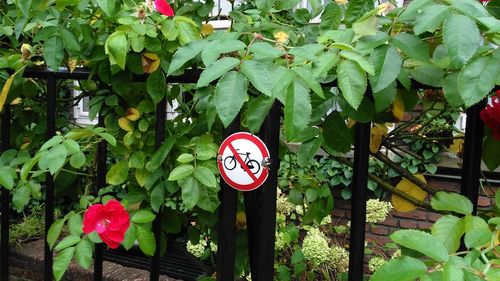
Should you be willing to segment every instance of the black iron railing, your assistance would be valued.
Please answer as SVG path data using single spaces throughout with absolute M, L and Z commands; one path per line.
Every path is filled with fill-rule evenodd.
M 277 173 L 279 166 L 278 148 L 279 144 L 279 132 L 281 108 L 277 101 L 266 119 L 259 134 L 270 149 L 272 161 L 270 169 L 270 176 L 261 188 L 245 193 L 245 207 L 247 215 L 247 222 L 251 271 L 253 280 L 262 281 L 272 280 L 274 272 L 274 237 L 276 218 L 276 201 Z M 349 280 L 356 281 L 363 279 L 364 248 L 366 216 L 366 192 L 367 187 L 370 132 L 371 123 L 357 123 L 355 130 L 353 182 L 352 186 L 351 231 L 350 243 Z M 235 251 L 237 192 L 222 181 L 220 194 L 221 204 L 219 210 L 217 267 L 217 280 L 226 281 L 234 279 L 234 267 Z M 479 188 L 482 141 L 484 126 L 478 114 L 485 105 L 484 101 L 467 109 L 467 120 L 465 137 L 461 192 L 471 200 L 476 212 Z M 47 81 L 47 139 L 55 134 L 57 84 L 59 80 L 79 80 L 88 79 L 92 73 L 84 70 L 78 70 L 74 72 L 27 69 L 23 77 L 43 79 Z M 1 199 L 1 280 L 8 280 L 9 272 L 9 227 L 10 195 L 8 190 L 3 189 Z M 97 156 L 97 169 L 94 192 L 105 186 L 107 149 L 105 140 L 98 143 Z M 45 225 L 47 230 L 54 221 L 54 183 L 51 175 L 47 174 L 45 186 Z M 165 139 L 165 98 L 156 107 L 156 132 L 155 144 L 158 148 Z M 9 149 L 11 114 L 10 106 L 6 105 L 2 113 L 1 140 L 0 153 Z M 201 70 L 187 70 L 184 75 L 166 78 L 168 83 L 197 83 Z M 103 245 L 96 245 L 94 257 L 94 280 L 102 280 Z M 150 280 L 159 280 L 160 270 L 160 252 L 158 248 L 150 262 Z M 44 281 L 52 280 L 52 252 L 45 242 Z M 161 215 L 157 217 L 152 227 L 158 246 L 161 238 Z M 240 130 L 239 117 L 223 133 L 227 136 Z M 429 87 L 413 81 L 412 88 L 417 89 Z M 135 81 L 146 81 L 147 75 L 133 77 Z M 105 116 L 99 115 L 99 124 L 103 125 Z M 330 82 L 329 86 L 336 86 Z

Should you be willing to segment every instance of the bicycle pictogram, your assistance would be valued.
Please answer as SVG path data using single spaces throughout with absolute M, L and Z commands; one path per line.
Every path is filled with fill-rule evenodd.
M 260 172 L 261 166 L 258 161 L 255 160 L 250 158 L 250 152 L 242 153 L 238 152 L 239 155 L 245 156 L 244 162 L 245 164 L 253 174 L 256 174 Z M 235 155 L 231 155 L 226 157 L 223 161 L 224 167 L 228 170 L 230 171 L 235 169 L 237 165 L 238 160 L 237 162 Z M 241 168 L 244 169 L 243 166 L 240 165 Z M 237 152 L 240 149 L 236 149 Z

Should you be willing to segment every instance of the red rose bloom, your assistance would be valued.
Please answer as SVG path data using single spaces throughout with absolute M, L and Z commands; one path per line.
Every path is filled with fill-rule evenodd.
M 488 105 L 485 109 L 480 112 L 480 116 L 483 121 L 486 125 L 486 126 L 490 128 L 492 132 L 492 135 L 495 139 L 500 141 L 500 90 L 498 90 L 497 92 L 496 90 L 497 97 L 493 97 L 492 100 L 492 105 Z
M 170 17 L 174 16 L 174 11 L 166 0 L 155 0 L 155 6 L 157 11 L 162 14 L 166 16 Z
M 113 199 L 104 204 L 96 204 L 91 206 L 85 211 L 83 221 L 83 230 L 87 235 L 95 231 L 96 231 L 103 242 L 113 249 L 116 249 L 123 240 L 126 232 L 130 225 L 130 220 L 129 215 L 121 203 Z

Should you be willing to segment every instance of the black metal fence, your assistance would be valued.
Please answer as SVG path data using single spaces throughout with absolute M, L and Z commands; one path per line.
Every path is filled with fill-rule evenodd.
M 277 101 L 273 106 L 260 131 L 259 135 L 270 149 L 271 159 L 270 175 L 261 188 L 244 194 L 247 218 L 248 240 L 252 279 L 259 281 L 272 281 L 274 272 L 274 245 L 276 214 L 277 173 L 279 166 L 278 149 L 281 107 Z M 357 123 L 355 128 L 354 161 L 352 192 L 351 224 L 349 254 L 349 281 L 363 280 L 364 249 L 366 216 L 366 206 L 370 133 L 371 123 Z M 462 173 L 461 193 L 472 201 L 475 213 L 477 209 L 481 163 L 481 156 L 484 125 L 479 117 L 479 113 L 485 105 L 484 101 L 467 109 L 467 116 Z M 217 280 L 222 281 L 234 280 L 237 192 L 221 181 L 218 235 L 218 249 L 216 266 Z M 74 72 L 27 69 L 24 73 L 24 78 L 34 78 L 47 80 L 47 139 L 55 135 L 57 114 L 56 107 L 57 86 L 59 80 L 83 80 L 89 78 L 90 72 L 78 70 Z M 1 280 L 9 280 L 9 227 L 10 195 L 8 190 L 3 189 L 1 199 Z M 54 220 L 54 181 L 52 176 L 47 172 L 45 187 L 45 227 L 46 233 Z M 105 186 L 107 150 L 105 141 L 100 141 L 97 150 L 97 167 L 94 192 Z M 156 133 L 155 144 L 158 148 L 165 139 L 165 108 L 167 100 L 164 98 L 156 107 Z M 0 152 L 9 150 L 11 110 L 7 103 L 2 113 L 1 140 Z M 94 257 L 94 280 L 102 280 L 103 245 L 96 245 Z M 200 70 L 191 70 L 180 76 L 168 78 L 167 83 L 196 83 L 200 74 Z M 158 281 L 160 273 L 160 252 L 159 246 L 151 260 L 150 269 L 150 280 Z M 53 253 L 45 242 L 44 281 L 52 280 L 52 261 Z M 157 216 L 152 228 L 158 246 L 161 235 L 161 216 Z M 224 135 L 228 136 L 240 129 L 239 117 L 225 130 Z M 414 89 L 429 88 L 414 81 L 412 85 Z M 146 76 L 135 76 L 134 81 L 145 81 Z M 99 115 L 99 124 L 103 125 L 105 116 Z

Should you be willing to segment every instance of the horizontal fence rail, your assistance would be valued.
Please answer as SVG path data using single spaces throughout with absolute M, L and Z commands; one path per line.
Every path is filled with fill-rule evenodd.
M 274 252 L 274 232 L 276 217 L 276 178 L 279 165 L 278 157 L 280 106 L 276 103 L 262 128 L 260 135 L 271 148 L 270 154 L 277 160 L 272 162 L 270 178 L 265 183 L 266 187 L 245 195 L 246 209 L 250 214 L 248 223 L 251 272 L 255 281 L 272 281 Z M 366 198 L 368 173 L 369 145 L 371 123 L 358 123 L 355 128 L 354 161 L 354 173 L 351 215 L 352 220 L 350 241 L 349 280 L 362 280 L 363 272 L 366 213 Z M 485 100 L 467 109 L 467 118 L 462 171 L 461 192 L 471 200 L 476 213 L 479 188 L 482 143 L 484 125 L 479 117 L 479 112 L 485 107 Z M 237 193 L 222 181 L 220 195 L 221 203 L 218 229 L 217 280 L 234 280 L 235 237 L 236 233 L 235 225 Z M 57 84 L 59 80 L 82 80 L 92 78 L 93 73 L 85 69 L 78 69 L 73 72 L 63 69 L 52 71 L 43 69 L 29 68 L 24 71 L 23 77 L 46 80 L 47 84 L 47 140 L 55 135 Z M 9 272 L 9 227 L 10 195 L 8 190 L 2 188 L 1 205 L 2 216 L 1 221 L 1 280 L 8 280 Z M 45 186 L 45 226 L 47 231 L 54 219 L 54 182 L 51 175 L 47 174 Z M 96 189 L 92 192 L 97 193 L 99 188 L 105 186 L 107 150 L 105 141 L 101 141 L 98 145 L 97 158 Z M 7 104 L 2 113 L 1 139 L 0 153 L 10 148 L 10 139 L 11 109 Z M 159 148 L 165 137 L 165 98 L 156 107 L 156 131 L 155 146 Z M 183 75 L 167 77 L 167 83 L 191 84 L 197 82 L 202 69 L 188 69 Z M 94 280 L 102 280 L 103 245 L 97 245 L 94 258 Z M 45 242 L 44 277 L 46 281 L 52 280 L 52 252 Z M 151 260 L 150 273 L 150 280 L 159 280 L 160 251 L 159 246 Z M 160 246 L 161 232 L 161 210 L 153 226 L 156 242 Z M 239 118 L 223 132 L 227 136 L 240 130 Z M 416 89 L 437 89 L 412 80 L 411 88 Z M 148 75 L 137 75 L 132 79 L 137 82 L 145 82 Z M 104 116 L 99 115 L 99 124 L 103 125 Z M 333 82 L 322 85 L 335 87 L 337 83 Z M 257 208 L 255 204 L 259 200 L 261 205 Z

